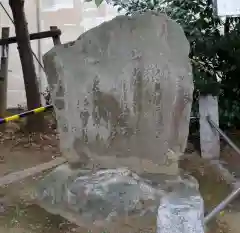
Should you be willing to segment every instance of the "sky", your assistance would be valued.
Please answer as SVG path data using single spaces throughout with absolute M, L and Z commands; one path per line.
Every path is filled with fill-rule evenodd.
M 240 15 L 240 0 L 215 0 L 217 3 L 218 15 L 221 16 L 229 16 L 233 15 L 238 16 Z

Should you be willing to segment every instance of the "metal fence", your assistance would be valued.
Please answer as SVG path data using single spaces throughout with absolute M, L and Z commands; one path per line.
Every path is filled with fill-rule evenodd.
M 236 189 L 230 194 L 218 205 L 208 214 L 205 217 L 204 221 L 207 223 L 211 220 L 218 214 L 223 210 L 235 199 L 240 195 L 240 187 Z M 212 128 L 218 132 L 219 134 L 232 148 L 233 149 L 240 155 L 240 150 L 236 144 L 222 131 L 214 121 L 212 121 L 210 117 L 207 117 L 207 119 Z

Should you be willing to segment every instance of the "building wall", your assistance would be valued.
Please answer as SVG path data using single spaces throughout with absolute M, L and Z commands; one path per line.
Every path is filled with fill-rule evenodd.
M 41 24 L 41 31 L 48 30 L 50 26 L 57 26 L 61 29 L 62 33 L 61 39 L 62 43 L 74 40 L 78 37 L 85 31 L 93 27 L 98 25 L 104 21 L 109 20 L 116 16 L 118 14 L 116 9 L 104 3 L 98 8 L 95 6 L 94 2 L 84 2 L 80 0 L 68 0 L 68 5 L 66 0 L 40 0 L 41 4 L 41 10 L 40 14 Z M 24 84 L 21 66 L 16 43 L 9 46 L 9 63 L 8 86 L 7 101 L 8 107 L 14 107 L 18 105 L 26 105 L 26 101 Z M 36 0 L 25 0 L 25 11 L 30 33 L 37 32 L 37 19 Z M 0 27 L 10 27 L 10 36 L 15 36 L 14 26 L 1 8 L 0 9 Z M 39 73 L 38 70 L 39 64 L 35 60 L 36 70 L 38 74 L 40 86 L 40 91 L 44 91 L 47 85 L 46 78 L 43 72 Z M 41 53 L 43 54 L 53 47 L 52 39 L 43 39 L 41 42 Z M 37 56 L 38 53 L 38 41 L 32 41 L 31 43 L 32 49 Z M 4 5 L 12 17 L 11 11 L 7 0 L 0 0 Z M 65 5 L 65 9 L 61 9 L 53 8 L 54 4 L 56 7 L 58 2 Z

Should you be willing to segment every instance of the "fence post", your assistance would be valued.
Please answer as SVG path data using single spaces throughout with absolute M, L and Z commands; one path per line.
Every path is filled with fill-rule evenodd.
M 8 44 L 6 44 L 1 46 L 1 59 L 0 78 L 0 117 L 4 117 L 5 113 L 6 113 L 7 103 L 7 86 L 8 68 L 8 62 L 9 48 Z M 3 27 L 2 30 L 2 39 L 7 39 L 9 36 L 9 31 L 10 31 L 9 27 Z
M 207 119 L 208 115 L 214 123 L 218 126 L 219 124 L 218 101 L 218 97 L 210 95 L 205 95 L 207 96 L 200 96 L 199 101 L 200 124 L 200 138 L 201 152 L 201 156 L 206 159 L 208 159 L 219 158 L 220 154 L 220 140 L 218 132 L 213 128 L 212 128 Z
M 61 43 L 60 36 L 55 36 L 53 37 L 52 37 L 54 45 L 55 46 L 62 44 Z M 56 26 L 50 26 L 50 30 L 53 31 L 58 29 L 58 27 Z

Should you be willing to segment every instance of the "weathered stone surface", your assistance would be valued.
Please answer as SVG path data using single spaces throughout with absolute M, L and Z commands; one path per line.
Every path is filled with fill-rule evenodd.
M 73 170 L 69 166 L 64 164 L 55 169 L 46 176 L 39 182 L 36 194 L 37 200 L 40 205 L 48 211 L 55 214 L 59 214 L 69 220 L 81 226 L 89 227 L 94 225 L 103 226 L 109 225 L 112 221 L 116 222 L 121 217 L 134 216 L 145 217 L 150 215 L 155 218 L 160 199 L 165 193 L 161 186 L 152 185 L 150 181 L 147 181 L 136 174 L 125 168 L 99 170 L 95 173 L 86 170 L 78 169 Z
M 126 166 L 134 170 L 145 170 L 145 164 L 151 164 L 147 170 L 152 166 L 158 166 L 155 172 L 171 173 L 175 174 L 177 170 L 177 161 L 179 156 L 185 149 L 188 133 L 193 87 L 191 68 L 188 57 L 189 45 L 183 31 L 179 25 L 162 14 L 158 15 L 150 12 L 141 15 L 127 16 L 119 16 L 114 19 L 88 31 L 80 36 L 76 41 L 53 48 L 44 57 L 44 63 L 48 77 L 57 118 L 60 135 L 60 142 L 63 155 L 71 162 L 81 162 L 86 165 L 91 165 L 109 168 Z
M 147 230 L 134 230 L 142 221 L 147 229 L 156 225 L 156 219 L 158 206 L 160 205 L 158 213 L 158 231 L 154 230 L 149 232 L 174 232 L 188 233 L 192 232 L 197 233 L 197 231 L 189 231 L 185 228 L 187 224 L 180 220 L 183 218 L 194 228 L 200 227 L 203 219 L 203 201 L 198 190 L 198 184 L 194 178 L 190 176 L 167 176 L 162 174 L 139 176 L 126 168 L 110 169 L 105 169 L 94 172 L 82 169 L 73 169 L 66 164 L 58 167 L 52 171 L 39 182 L 35 195 L 38 204 L 50 212 L 56 215 L 60 215 L 70 221 L 87 228 L 89 232 L 113 232 L 125 226 L 130 224 L 131 229 L 123 232 L 148 232 Z M 93 231 L 97 228 L 105 227 L 105 230 Z M 137 222 L 133 221 L 135 218 Z

